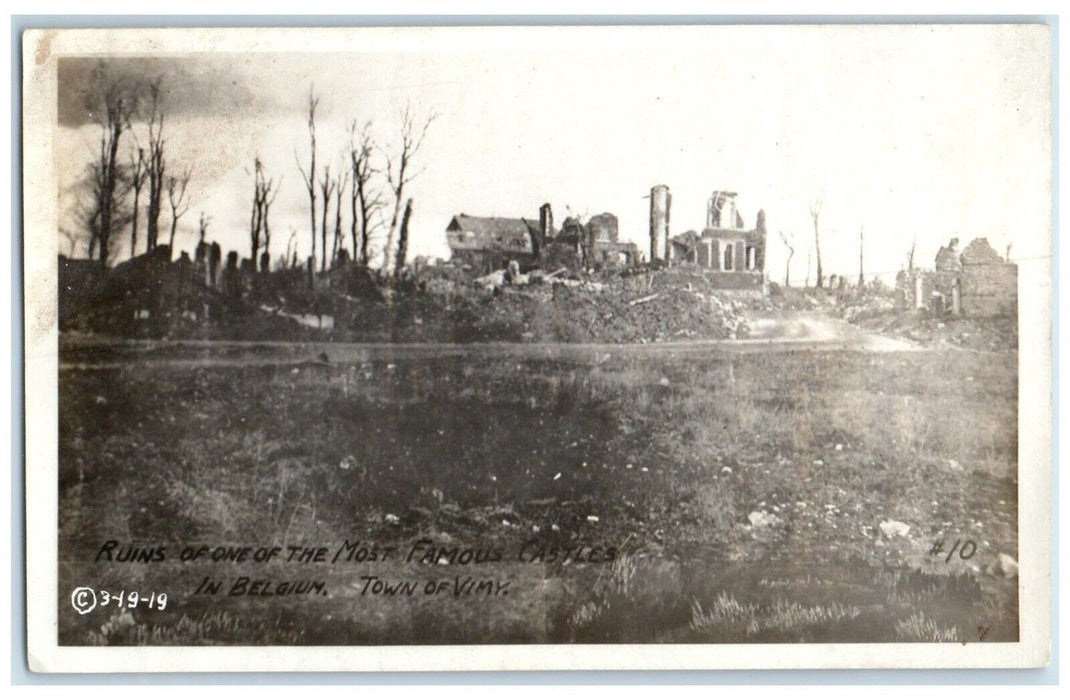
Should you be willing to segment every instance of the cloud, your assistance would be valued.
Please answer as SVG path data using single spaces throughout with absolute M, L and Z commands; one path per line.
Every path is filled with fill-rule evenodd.
M 163 107 L 167 114 L 180 117 L 225 115 L 237 112 L 261 112 L 275 108 L 269 96 L 257 92 L 250 87 L 246 68 L 241 59 L 224 55 L 196 55 L 187 57 L 75 58 L 65 57 L 58 60 L 58 119 L 60 125 L 74 128 L 94 121 L 85 105 L 86 92 L 94 84 L 94 72 L 101 66 L 110 80 L 116 80 L 132 86 L 145 85 L 159 78 L 161 86 Z

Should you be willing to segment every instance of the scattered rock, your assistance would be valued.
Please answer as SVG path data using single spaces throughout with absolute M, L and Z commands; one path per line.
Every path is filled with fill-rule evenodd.
M 1005 553 L 1000 552 L 998 556 L 997 572 L 1006 578 L 1013 578 L 1017 576 L 1019 567 L 1018 563 L 1015 558 Z
M 900 521 L 892 520 L 886 520 L 879 523 L 879 528 L 886 539 L 890 539 L 894 537 L 906 537 L 911 529 L 909 525 Z
M 765 528 L 774 526 L 779 522 L 779 518 L 775 515 L 764 511 L 753 511 L 748 515 L 748 519 L 752 527 L 757 528 Z

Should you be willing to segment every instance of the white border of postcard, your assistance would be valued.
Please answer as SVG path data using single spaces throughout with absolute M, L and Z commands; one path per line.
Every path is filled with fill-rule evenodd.
M 31 670 L 45 672 L 361 671 L 634 669 L 977 668 L 1021 668 L 1047 665 L 1051 650 L 1051 583 L 1052 257 L 1020 263 L 1019 438 L 1020 639 L 1019 643 L 949 644 L 518 645 L 349 647 L 61 647 L 57 645 L 57 445 L 58 374 L 56 197 L 52 162 L 52 132 L 56 117 L 56 60 L 63 55 L 178 54 L 197 51 L 262 52 L 346 52 L 357 38 L 362 51 L 459 51 L 477 41 L 485 48 L 538 44 L 549 50 L 582 36 L 585 45 L 640 47 L 708 41 L 711 33 L 727 31 L 763 32 L 768 26 L 637 26 L 615 27 L 573 26 L 569 27 L 497 27 L 150 29 L 28 30 L 23 36 L 23 180 L 25 321 L 27 585 L 28 650 Z M 1050 43 L 1050 25 L 1011 25 L 1007 31 L 1042 31 Z M 792 31 L 828 31 L 828 26 L 798 25 Z M 928 25 L 932 31 L 954 31 L 954 25 Z M 896 32 L 901 28 L 884 24 L 880 31 Z

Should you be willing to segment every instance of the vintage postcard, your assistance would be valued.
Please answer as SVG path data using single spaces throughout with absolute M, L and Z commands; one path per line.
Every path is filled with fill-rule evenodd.
M 1052 37 L 1045 24 L 638 26 L 32 30 L 23 35 L 23 96 L 28 647 L 34 671 L 399 670 L 1036 667 L 1047 664 L 1051 632 Z

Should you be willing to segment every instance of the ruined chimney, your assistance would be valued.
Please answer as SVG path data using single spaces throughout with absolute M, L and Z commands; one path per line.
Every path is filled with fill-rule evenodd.
M 239 276 L 239 257 L 237 251 L 229 251 L 226 258 L 226 266 L 222 274 L 222 290 L 225 296 L 232 298 L 239 298 L 241 295 L 241 282 Z
M 764 236 L 766 233 L 766 215 L 763 208 L 758 211 L 756 222 L 756 231 L 760 234 Z
M 656 185 L 651 189 L 650 198 L 650 257 L 651 261 L 668 259 L 668 244 L 671 202 L 671 194 L 667 185 Z
M 544 203 L 540 208 L 539 228 L 540 230 L 543 244 L 553 237 L 553 215 L 550 203 Z
M 541 227 L 533 223 L 522 217 L 521 220 L 527 230 L 528 237 L 531 245 L 531 251 L 534 259 L 539 260 L 541 253 L 543 240 L 543 235 Z
M 222 255 L 221 248 L 217 242 L 213 242 L 208 250 L 208 259 L 207 272 L 208 278 L 206 282 L 207 286 L 214 288 L 218 288 L 220 281 Z

